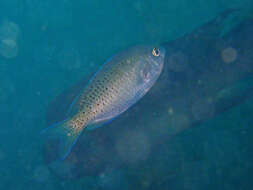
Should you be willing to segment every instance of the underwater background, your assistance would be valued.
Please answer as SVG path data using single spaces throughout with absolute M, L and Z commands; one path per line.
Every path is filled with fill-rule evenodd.
M 253 38 L 253 4 L 252 0 L 222 0 L 218 1 L 188 0 L 126 0 L 122 1 L 74 0 L 0 0 L 0 121 L 1 125 L 0 136 L 0 189 L 20 190 L 38 189 L 49 190 L 56 189 L 81 190 L 114 189 L 120 190 L 131 189 L 151 189 L 158 190 L 169 189 L 182 190 L 211 189 L 248 190 L 252 189 L 253 167 L 253 118 Z M 143 100 L 110 125 L 91 131 L 78 142 L 69 158 L 58 165 L 54 164 L 55 145 L 43 141 L 40 133 L 57 115 L 50 106 L 55 97 L 95 71 L 112 55 L 132 45 L 149 43 L 162 44 L 166 47 L 167 59 L 165 68 L 160 80 Z M 239 33 L 244 27 L 244 34 Z

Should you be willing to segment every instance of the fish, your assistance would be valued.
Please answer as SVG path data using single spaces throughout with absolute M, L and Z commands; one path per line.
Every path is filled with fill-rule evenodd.
M 131 47 L 117 54 L 109 59 L 94 75 L 73 100 L 67 111 L 65 119 L 47 128 L 40 133 L 44 134 L 47 131 L 47 137 L 59 139 L 59 157 L 64 160 L 67 157 L 83 130 L 91 130 L 100 127 L 109 122 L 124 112 L 141 99 L 151 88 L 159 77 L 162 71 L 165 57 L 165 50 L 162 46 L 139 45 Z
M 167 156 L 164 156 L 171 146 L 173 139 L 177 134 L 180 137 L 188 132 L 192 132 L 197 129 L 202 124 L 243 103 L 253 96 L 253 58 L 252 54 L 253 50 L 253 18 L 246 19 L 220 37 L 220 33 L 224 27 L 229 28 L 222 23 L 228 23 L 226 19 L 236 16 L 236 12 L 227 11 L 220 14 L 215 18 L 174 40 L 162 43 L 166 51 L 165 60 L 162 73 L 154 85 L 140 102 L 120 116 L 117 120 L 111 123 L 110 127 L 106 127 L 91 131 L 82 137 L 70 156 L 65 161 L 62 168 L 74 168 L 65 173 L 52 167 L 55 160 L 56 154 L 53 148 L 56 145 L 51 141 L 44 148 L 43 158 L 48 167 L 59 177 L 66 178 L 73 178 L 78 179 L 87 175 L 98 176 L 102 174 L 106 167 L 117 169 L 125 170 L 129 173 L 131 178 L 139 178 L 140 173 L 135 171 L 143 171 L 143 166 L 147 166 L 151 169 L 157 168 L 157 163 L 164 163 L 168 165 L 168 171 L 173 171 L 181 167 L 178 157 L 173 153 Z M 68 107 L 74 99 L 74 94 L 78 94 L 82 86 L 87 83 L 87 79 L 84 75 L 84 78 L 62 93 L 53 100 L 47 110 L 46 117 L 46 121 L 49 125 L 62 120 L 65 116 Z M 150 150 L 149 155 L 138 160 L 138 164 L 133 164 L 127 161 L 128 155 L 133 155 L 139 142 L 140 147 L 139 152 L 143 146 L 147 146 Z M 221 55 L 224 49 L 233 47 L 237 52 L 237 56 L 235 61 L 230 63 L 224 62 Z M 124 149 L 116 149 L 121 141 L 122 137 L 130 136 L 137 133 L 142 135 L 137 135 L 137 137 L 147 135 L 148 141 L 144 144 L 141 138 L 128 138 Z M 168 182 L 167 176 L 171 174 L 166 174 L 159 172 L 158 175 L 159 180 L 153 184 L 153 189 L 165 188 L 165 183 L 159 184 L 161 178 Z M 203 130 L 207 130 L 214 126 L 207 125 Z M 125 151 L 123 160 L 119 151 Z M 198 110 L 207 112 L 201 112 L 195 116 Z M 86 143 L 84 148 L 82 148 L 82 143 Z M 151 173 L 148 177 L 155 177 Z M 200 144 L 203 143 L 200 136 Z M 142 148 L 146 151 L 146 147 Z M 157 158 L 156 162 L 153 158 Z

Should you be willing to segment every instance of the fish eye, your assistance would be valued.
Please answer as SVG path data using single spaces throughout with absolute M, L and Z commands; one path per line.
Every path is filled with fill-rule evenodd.
M 160 54 L 160 52 L 158 48 L 153 48 L 152 53 L 152 55 L 158 57 Z

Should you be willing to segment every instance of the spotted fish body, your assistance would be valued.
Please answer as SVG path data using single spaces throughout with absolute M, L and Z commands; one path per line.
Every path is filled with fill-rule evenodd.
M 69 110 L 68 117 L 62 122 L 52 127 L 51 134 L 56 137 L 60 137 L 61 142 L 59 151 L 60 155 L 63 159 L 67 156 L 76 140 L 83 130 L 84 129 L 92 129 L 101 126 L 109 121 L 110 121 L 125 111 L 135 103 L 148 92 L 158 78 L 162 70 L 165 56 L 165 50 L 161 47 L 156 48 L 151 46 L 135 46 L 124 51 L 116 55 L 106 62 L 83 89 L 80 94 L 76 97 Z

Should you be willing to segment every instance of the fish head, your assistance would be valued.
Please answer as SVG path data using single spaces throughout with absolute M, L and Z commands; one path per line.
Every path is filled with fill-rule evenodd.
M 145 46 L 142 52 L 141 58 L 139 64 L 139 68 L 140 74 L 139 72 L 140 79 L 144 82 L 156 81 L 156 80 L 159 76 L 160 75 L 164 64 L 165 56 L 165 48 L 164 48 L 161 46 L 156 47 L 154 46 Z

